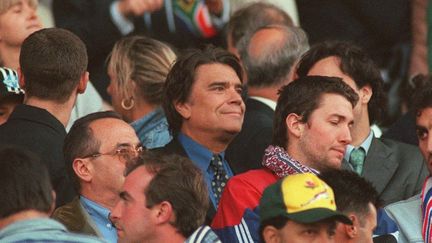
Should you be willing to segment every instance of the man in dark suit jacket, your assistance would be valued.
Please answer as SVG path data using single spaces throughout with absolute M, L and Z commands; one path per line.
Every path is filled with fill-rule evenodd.
M 65 127 L 69 120 L 74 105 L 79 94 L 84 92 L 88 81 L 87 62 L 87 55 L 84 43 L 75 35 L 68 31 L 61 29 L 43 29 L 35 32 L 25 39 L 22 45 L 19 59 L 20 65 L 18 72 L 20 86 L 25 90 L 25 98 L 23 104 L 16 107 L 10 116 L 8 121 L 0 127 L 0 144 L 14 144 L 37 154 L 47 167 L 57 196 L 55 205 L 60 206 L 72 200 L 74 194 L 72 186 L 65 170 L 63 151 L 63 141 L 66 135 Z
M 207 215 L 206 222 L 210 222 L 218 205 L 220 197 L 227 180 L 233 173 L 225 157 L 225 151 L 228 145 L 241 128 L 243 121 L 245 106 L 241 97 L 242 89 L 242 69 L 237 58 L 223 49 L 211 47 L 201 50 L 190 50 L 179 57 L 169 73 L 164 88 L 165 98 L 163 105 L 171 133 L 173 134 L 173 140 L 158 152 L 179 154 L 190 158 L 201 170 L 207 183 L 210 199 L 210 209 Z
M 78 35 L 83 40 L 87 47 L 89 58 L 89 65 L 90 79 L 104 99 L 110 100 L 106 91 L 109 81 L 106 70 L 105 62 L 115 42 L 123 36 L 131 34 L 142 34 L 168 43 L 180 49 L 188 47 L 196 47 L 204 43 L 211 43 L 217 45 L 222 45 L 220 28 L 227 22 L 229 15 L 229 0 L 203 0 L 193 1 L 171 0 L 73 0 L 53 0 L 53 12 L 56 26 L 67 29 Z M 184 13 L 185 17 L 188 13 L 196 18 L 186 19 L 192 22 L 184 21 L 177 14 L 184 9 L 196 12 Z
M 307 50 L 308 46 L 306 34 L 299 28 L 291 26 L 265 26 L 243 37 L 238 46 L 242 61 L 246 70 L 248 80 L 247 85 L 249 96 L 246 101 L 246 108 L 245 119 L 240 133 L 229 146 L 227 150 L 227 155 L 232 161 L 232 169 L 237 173 L 242 173 L 252 169 L 256 169 L 261 168 L 261 164 L 265 149 L 267 148 L 271 141 L 273 122 L 273 117 L 279 90 L 291 80 L 290 76 L 292 68 L 299 57 L 303 53 Z
M 354 124 L 351 129 L 353 141 L 345 153 L 344 167 L 354 171 L 371 181 L 376 188 L 385 205 L 408 198 L 418 193 L 427 174 L 420 151 L 416 147 L 391 140 L 375 138 L 370 128 L 371 123 L 378 121 L 385 111 L 385 97 L 383 93 L 383 82 L 379 71 L 371 59 L 359 48 L 347 43 L 341 42 L 332 43 L 328 42 L 313 46 L 300 60 L 297 71 L 297 76 L 314 75 L 336 76 L 341 78 L 359 94 L 359 102 L 354 109 Z

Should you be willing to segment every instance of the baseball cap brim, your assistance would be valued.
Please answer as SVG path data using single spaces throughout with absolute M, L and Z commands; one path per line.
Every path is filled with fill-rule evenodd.
M 295 213 L 289 213 L 291 214 L 286 213 L 285 216 L 286 217 L 296 222 L 308 224 L 309 223 L 313 223 L 332 218 L 342 223 L 352 225 L 352 221 L 346 216 L 343 213 L 336 211 L 331 210 L 327 208 L 315 208 L 308 210 L 304 211 Z

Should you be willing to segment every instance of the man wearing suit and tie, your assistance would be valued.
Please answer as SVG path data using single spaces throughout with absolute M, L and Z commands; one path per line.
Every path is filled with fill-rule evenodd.
M 274 112 L 279 95 L 278 93 L 281 87 L 287 84 L 291 80 L 293 66 L 300 57 L 309 47 L 306 35 L 302 29 L 291 26 L 272 25 L 260 28 L 254 32 L 248 34 L 240 40 L 238 45 L 241 58 L 247 74 L 247 85 L 249 97 L 245 101 L 246 107 L 245 119 L 241 131 L 229 146 L 227 150 L 227 155 L 232 161 L 232 169 L 237 173 L 242 173 L 252 169 L 258 169 L 262 167 L 261 163 L 264 151 L 271 142 Z
M 383 82 L 378 69 L 364 51 L 350 44 L 341 42 L 326 42 L 313 47 L 303 56 L 298 65 L 297 74 L 300 77 L 308 75 L 320 75 L 340 77 L 358 93 L 359 101 L 354 110 L 354 124 L 351 130 L 352 142 L 346 150 L 342 168 L 353 170 L 368 180 L 374 185 L 385 205 L 411 197 L 420 191 L 427 172 L 420 152 L 417 147 L 387 139 L 375 138 L 369 126 L 374 122 L 379 121 L 380 115 L 384 112 L 385 98 L 382 87 Z
M 227 181 L 233 174 L 232 170 L 225 157 L 225 151 L 228 145 L 241 128 L 243 121 L 245 106 L 241 97 L 242 89 L 242 68 L 237 58 L 225 50 L 209 46 L 203 50 L 192 49 L 179 57 L 169 73 L 164 88 L 165 98 L 163 105 L 173 140 L 164 147 L 156 150 L 166 154 L 178 154 L 190 158 L 201 170 L 206 181 L 210 196 L 210 208 L 205 221 L 210 222 L 217 208 L 220 196 Z

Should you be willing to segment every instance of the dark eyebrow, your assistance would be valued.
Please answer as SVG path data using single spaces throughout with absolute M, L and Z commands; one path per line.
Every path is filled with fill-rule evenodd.
M 416 130 L 427 130 L 427 128 L 423 126 L 419 125 L 416 125 Z
M 209 87 L 218 86 L 225 86 L 229 83 L 225 81 L 216 81 L 211 83 L 210 82 Z
M 129 193 L 125 192 L 127 191 L 123 191 L 119 193 L 119 197 L 124 200 L 128 200 L 132 198 Z

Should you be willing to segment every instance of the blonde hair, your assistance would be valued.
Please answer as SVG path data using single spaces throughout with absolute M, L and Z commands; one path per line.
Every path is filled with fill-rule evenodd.
M 108 67 L 111 72 L 115 74 L 117 83 L 116 84 L 122 98 L 128 99 L 132 97 L 142 99 L 151 104 L 160 105 L 162 101 L 163 88 L 166 77 L 176 57 L 175 53 L 168 45 L 156 40 L 142 36 L 131 36 L 119 40 L 115 45 L 110 55 Z M 132 82 L 134 82 L 137 88 L 134 92 Z
M 6 12 L 10 8 L 15 5 L 19 3 L 22 0 L 1 0 L 0 3 L 0 14 L 2 14 Z M 37 8 L 38 4 L 38 0 L 26 0 L 28 1 L 30 6 L 36 8 Z

